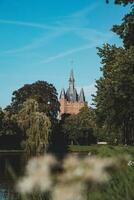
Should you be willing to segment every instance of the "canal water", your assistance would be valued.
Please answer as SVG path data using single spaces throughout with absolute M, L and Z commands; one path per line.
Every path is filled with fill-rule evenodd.
M 29 158 L 26 154 L 22 153 L 4 153 L 0 153 L 0 200 L 22 200 L 22 199 L 16 191 L 15 188 L 16 183 L 19 178 L 20 177 L 24 175 L 25 167 L 29 159 Z M 78 155 L 82 157 L 88 154 L 82 153 Z M 31 198 L 27 200 L 38 200 L 37 198 L 29 197 Z M 74 156 L 77 156 L 78 154 L 77 153 L 73 153 Z M 55 154 L 60 158 L 61 157 L 59 154 Z M 42 199 L 44 198 L 40 198 L 38 199 Z M 44 199 L 46 199 L 45 197 Z
M 19 198 L 18 194 L 15 191 L 15 185 L 17 180 L 24 172 L 25 167 L 27 159 L 25 154 L 19 153 L 18 154 L 12 153 L 9 154 L 5 153 L 0 153 L 0 200 L 18 200 Z

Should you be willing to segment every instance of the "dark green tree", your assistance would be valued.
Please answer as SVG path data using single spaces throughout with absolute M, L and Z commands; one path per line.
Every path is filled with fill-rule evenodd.
M 131 48 L 129 47 L 134 46 L 134 4 L 131 11 L 129 14 L 125 15 L 122 21 L 124 21 L 120 24 L 122 25 L 114 25 L 112 29 L 113 31 L 114 32 L 119 35 L 122 40 L 123 38 L 123 41 L 125 48 Z
M 0 109 L 0 136 L 2 134 L 3 130 L 2 131 L 3 122 L 4 114 L 1 108 Z
M 95 118 L 95 114 L 94 109 L 90 107 L 90 109 L 86 104 L 80 111 L 78 114 L 78 116 L 80 123 L 79 132 L 81 133 L 80 135 L 80 139 L 78 140 L 84 144 L 88 145 L 91 144 L 96 143 L 96 132 L 97 130 Z
M 64 124 L 62 126 L 62 130 L 65 136 L 67 137 L 70 144 L 78 144 L 78 140 L 80 136 L 79 133 L 79 125 L 80 125 L 78 116 L 76 115 L 71 115 L 64 120 Z
M 20 129 L 19 128 L 17 124 L 13 119 L 9 112 L 7 111 L 3 111 L 1 108 L 0 111 L 0 149 L 16 149 L 20 148 L 20 143 L 22 138 L 22 134 Z
M 105 45 L 104 44 L 103 48 L 98 48 L 98 53 L 102 60 L 103 69 L 102 67 L 103 76 L 96 82 L 97 92 L 95 99 L 97 109 L 96 114 L 98 123 L 103 126 L 107 128 L 107 131 L 112 133 L 112 130 L 117 131 L 117 138 L 121 134 L 123 144 L 124 143 L 129 143 L 134 141 L 134 98 L 132 94 L 134 93 L 134 49 L 132 46 L 130 49 L 126 50 L 122 48 L 116 48 L 115 46 Z
M 57 92 L 54 86 L 44 81 L 38 81 L 32 84 L 27 84 L 25 85 L 21 88 L 16 91 L 13 92 L 12 102 L 11 105 L 6 109 L 8 110 L 14 114 L 16 114 L 21 109 L 23 104 L 26 100 L 30 98 L 34 99 L 38 102 L 39 106 L 39 111 L 42 112 L 46 113 L 50 118 L 50 120 L 54 123 L 56 120 L 57 122 L 57 117 L 59 109 L 59 104 L 57 94 Z
M 116 45 L 112 45 L 106 44 L 102 48 L 98 48 L 98 53 L 102 61 L 101 62 L 102 66 L 101 69 L 102 73 L 102 77 L 96 82 L 97 93 L 94 99 L 96 107 L 96 119 L 97 123 L 106 134 L 108 138 L 112 137 L 113 140 L 117 139 L 121 141 L 125 144 L 129 144 L 134 142 L 134 101 L 133 97 L 134 89 L 134 38 L 134 10 L 133 5 L 134 1 L 118 0 L 114 3 L 126 5 L 129 3 L 132 3 L 132 8 L 131 12 L 124 17 L 121 25 L 114 25 L 112 30 L 119 35 L 122 40 L 123 38 L 124 47 L 117 48 Z
M 77 115 L 73 115 L 67 116 L 64 120 L 64 122 L 62 126 L 63 133 L 68 137 L 69 141 L 69 143 L 76 144 L 83 144 L 87 145 L 95 142 L 94 130 L 95 130 L 94 112 L 93 110 L 86 105 L 85 105 Z

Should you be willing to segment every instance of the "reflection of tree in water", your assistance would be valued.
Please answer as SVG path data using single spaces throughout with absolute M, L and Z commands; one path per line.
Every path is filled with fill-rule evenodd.
M 44 200 L 42 199 L 46 200 L 47 200 L 47 199 L 46 195 L 38 194 L 33 194 L 28 196 L 24 198 L 19 194 L 15 192 L 13 188 L 9 188 L 8 186 L 4 186 L 2 189 L 0 184 L 0 200 Z
M 1 154 L 0 155 L 0 200 L 21 200 L 25 199 L 18 194 L 18 192 L 17 194 L 14 187 L 16 182 L 17 179 L 18 181 L 18 177 L 23 175 L 24 174 L 25 166 L 29 158 L 26 154 L 19 154 L 21 153 L 15 154 L 14 153 L 8 154 L 3 153 Z M 37 194 L 33 194 L 28 197 L 28 200 L 37 200 L 47 199 L 41 196 L 43 195 L 41 195 Z M 27 200 L 26 197 L 25 200 Z
M 18 194 L 14 192 L 13 188 L 9 188 L 8 186 L 5 187 L 0 189 L 0 200 L 19 200 L 20 199 Z
M 27 161 L 26 155 L 22 154 L 6 154 L 2 153 L 4 154 L 0 154 L 0 200 L 19 200 L 21 199 L 17 193 L 15 192 L 14 187 L 16 181 L 20 175 L 22 175 L 25 168 L 25 164 Z

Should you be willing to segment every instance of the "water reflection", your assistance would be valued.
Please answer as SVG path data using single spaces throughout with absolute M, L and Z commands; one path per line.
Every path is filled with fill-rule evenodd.
M 30 157 L 23 153 L 17 153 L 19 154 L 13 153 L 0 153 L 0 200 L 22 200 L 22 197 L 18 196 L 20 195 L 15 192 L 15 184 L 19 177 L 23 175 L 25 170 L 25 167 Z M 29 200 L 33 199 L 31 200 L 49 199 L 39 194 L 35 195 L 34 193 L 33 195 L 28 197 L 27 199 Z M 84 153 L 83 153 L 78 155 L 81 157 L 88 155 Z M 61 154 L 56 154 L 55 156 L 59 157 L 57 158 L 62 158 Z M 77 156 L 78 154 L 73 153 L 74 156 Z
M 14 187 L 15 183 L 19 176 L 23 174 L 25 167 L 24 167 L 26 163 L 27 159 L 27 157 L 26 155 L 21 153 L 22 154 L 9 153 L 11 154 L 1 153 L 0 156 L 0 200 L 17 200 L 19 199 L 18 195 L 15 191 Z

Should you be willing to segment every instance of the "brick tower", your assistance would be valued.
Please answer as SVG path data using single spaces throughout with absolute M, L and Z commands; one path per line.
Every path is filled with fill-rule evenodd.
M 71 70 L 69 81 L 69 87 L 65 93 L 64 87 L 61 91 L 59 99 L 60 105 L 60 116 L 65 113 L 68 114 L 78 114 L 80 110 L 85 104 L 85 97 L 83 87 L 81 90 L 79 96 L 75 87 L 75 81 L 74 77 L 73 70 Z

